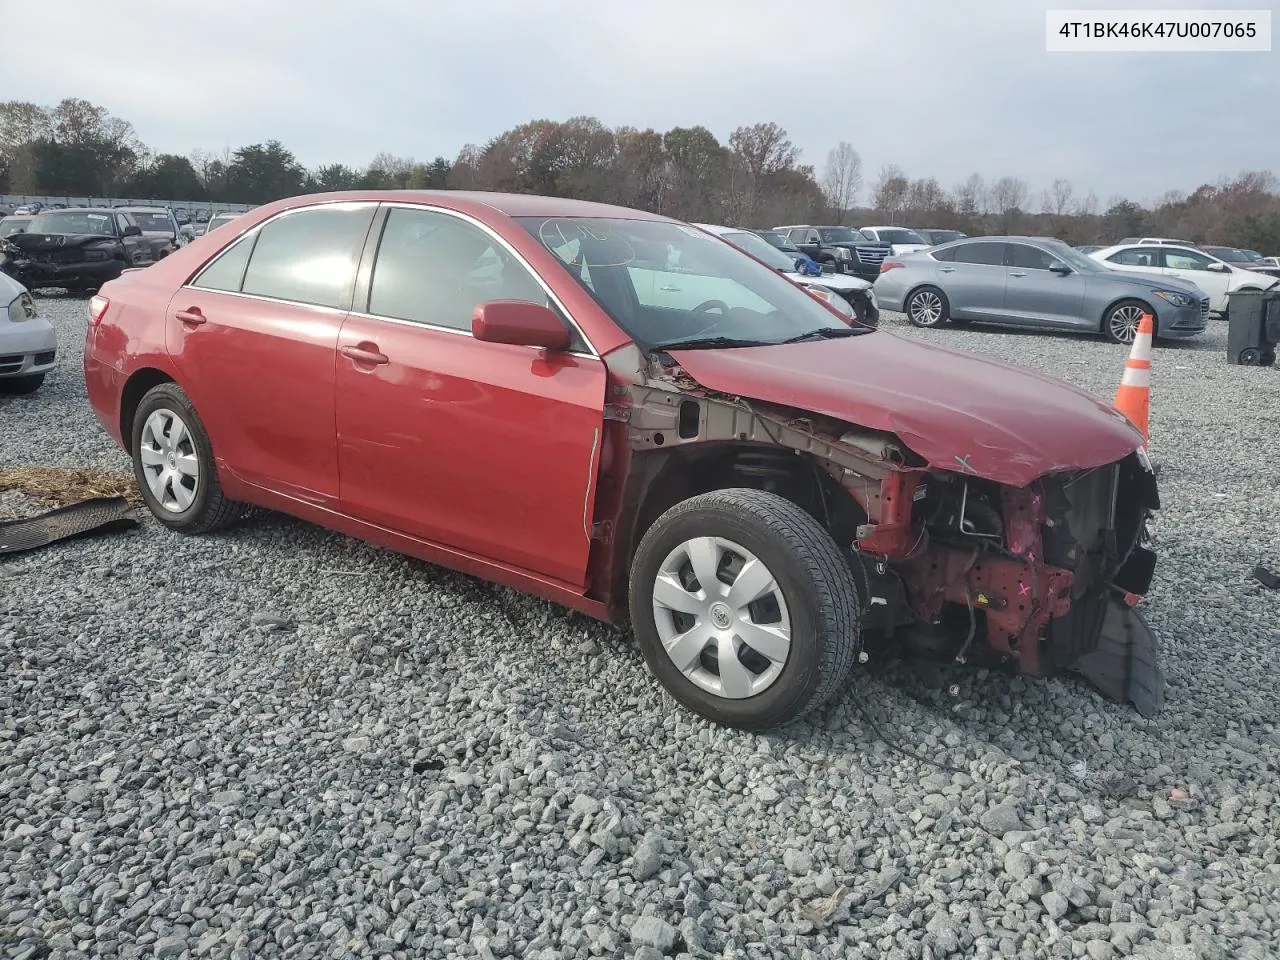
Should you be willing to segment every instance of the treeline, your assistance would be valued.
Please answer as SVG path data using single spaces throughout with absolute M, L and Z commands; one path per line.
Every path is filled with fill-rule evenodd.
M 801 152 L 777 123 L 737 127 L 724 144 L 705 126 L 679 127 L 663 132 L 629 127 L 609 128 L 592 117 L 528 121 L 480 145 L 468 145 L 452 160 L 440 155 L 427 162 L 380 152 L 361 170 L 336 163 L 308 169 L 277 140 L 215 154 L 198 150 L 187 156 L 151 152 L 126 121 L 83 99 L 68 99 L 51 108 L 18 101 L 0 103 L 0 193 L 46 195 L 145 196 L 256 204 L 300 193 L 350 189 L 468 189 L 542 193 L 638 207 L 687 220 L 754 226 L 794 222 L 883 223 L 959 229 L 972 235 L 1014 233 L 1057 236 L 1073 244 L 1109 242 L 1128 235 L 1158 235 L 1280 252 L 1280 199 L 1274 174 L 1254 171 L 1185 193 L 1169 192 L 1150 208 L 1118 196 L 1101 203 L 1094 194 L 1079 195 L 1069 180 L 1059 179 L 1038 194 L 1021 178 L 1005 176 L 988 182 L 978 173 L 949 188 L 932 178 L 912 179 L 896 164 L 883 168 L 869 184 L 864 182 L 861 158 L 854 146 L 843 141 L 828 153 L 820 171 L 801 161 Z

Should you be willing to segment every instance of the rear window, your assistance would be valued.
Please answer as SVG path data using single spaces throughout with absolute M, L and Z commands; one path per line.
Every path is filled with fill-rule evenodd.
M 139 227 L 145 232 L 163 232 L 172 234 L 175 228 L 167 213 L 158 212 L 139 212 L 135 211 L 130 214 Z
M 246 270 L 242 287 L 244 293 L 301 303 L 337 308 L 345 306 L 354 277 L 357 262 L 374 210 L 373 204 L 329 204 L 293 211 L 267 223 L 260 231 Z
M 1004 259 L 1004 244 L 997 242 L 978 242 L 961 244 L 954 248 L 955 252 L 953 259 L 957 262 L 991 265 L 1003 265 Z
M 1108 262 L 1126 266 L 1149 267 L 1159 267 L 1160 251 L 1153 246 L 1148 246 L 1118 251 L 1107 258 Z

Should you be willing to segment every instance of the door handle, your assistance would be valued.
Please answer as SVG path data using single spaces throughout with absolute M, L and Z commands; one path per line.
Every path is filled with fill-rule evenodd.
M 668 285 L 660 287 L 660 292 L 681 292 L 681 288 L 676 286 Z
M 206 320 L 199 308 L 193 307 L 183 310 L 177 311 L 175 317 L 184 324 L 191 326 L 197 326 L 205 323 Z
M 359 345 L 350 345 L 339 348 L 342 355 L 360 364 L 377 365 L 389 363 L 389 358 L 378 350 L 375 344 L 369 343 L 363 343 Z
M 1009 276 L 1016 277 L 1025 277 L 1027 273 L 1023 272 L 1010 272 Z
M 952 267 L 940 267 L 939 270 L 940 272 L 947 273 L 954 272 L 956 268 Z

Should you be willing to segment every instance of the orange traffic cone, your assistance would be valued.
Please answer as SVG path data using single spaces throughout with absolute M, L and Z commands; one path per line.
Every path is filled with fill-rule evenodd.
M 1153 318 L 1148 314 L 1142 314 L 1122 379 L 1112 405 L 1127 417 L 1141 432 L 1145 441 L 1149 440 L 1150 376 L 1153 329 Z

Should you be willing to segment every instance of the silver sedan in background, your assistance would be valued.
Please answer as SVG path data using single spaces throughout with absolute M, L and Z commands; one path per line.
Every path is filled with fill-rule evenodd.
M 967 238 L 906 256 L 886 259 L 874 288 L 882 310 L 902 311 L 915 326 L 934 327 L 947 323 L 992 322 L 1019 326 L 1101 332 L 1114 342 L 1131 344 L 1143 312 L 1154 316 L 1157 337 L 1189 338 L 1203 332 L 1210 302 L 1208 296 L 1193 284 L 1170 278 L 1121 273 L 1107 268 L 1064 243 L 1051 238 L 1017 237 Z
M 47 372 L 55 366 L 57 346 L 56 332 L 48 320 L 38 315 L 35 303 L 26 288 L 8 275 L 0 273 L 0 394 L 25 394 L 33 392 L 41 385 Z

